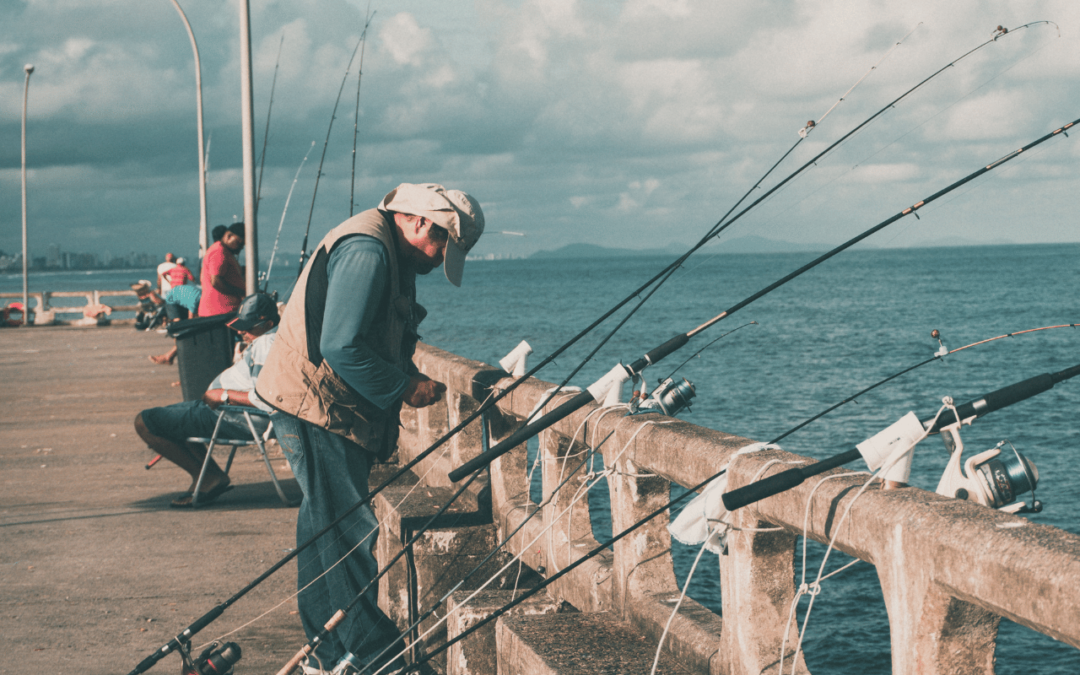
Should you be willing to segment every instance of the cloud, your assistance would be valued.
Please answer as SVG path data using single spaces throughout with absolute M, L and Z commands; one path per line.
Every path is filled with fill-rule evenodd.
M 839 204 L 853 217 L 930 193 L 936 181 L 954 180 L 1066 121 L 1080 74 L 1080 2 L 931 1 L 763 0 L 758 3 L 720 3 L 703 0 L 628 0 L 611 4 L 568 0 L 485 0 L 452 6 L 435 0 L 403 0 L 374 18 L 364 56 L 357 129 L 356 204 L 367 207 L 401 181 L 440 181 L 473 191 L 500 226 L 537 233 L 526 242 L 497 238 L 481 242 L 487 252 L 510 246 L 556 247 L 573 241 L 654 243 L 658 226 L 672 239 L 694 240 L 794 144 L 807 119 L 819 119 L 861 76 L 866 78 L 762 185 L 766 189 L 893 98 L 981 41 L 989 40 L 994 26 L 1050 16 L 1062 25 L 1062 38 L 1053 27 L 1035 26 L 986 46 L 892 108 L 746 217 L 744 227 L 784 229 L 788 214 L 799 213 L 799 234 L 829 228 Z M 193 61 L 187 34 L 170 4 L 125 0 L 35 1 L 0 6 L 5 35 L 0 46 L 0 138 L 0 221 L 18 220 L 19 136 L 24 62 L 38 66 L 31 81 L 29 139 L 36 218 L 60 238 L 66 223 L 80 224 L 72 242 L 141 236 L 150 244 L 187 231 L 197 194 Z M 364 27 L 366 3 L 355 0 L 253 2 L 252 31 L 257 143 L 259 152 L 280 45 L 260 215 L 263 226 L 275 229 L 297 166 L 314 139 L 318 144 L 296 188 L 282 240 L 298 239 L 309 209 L 316 169 L 339 89 L 342 94 L 326 153 L 311 232 L 325 231 L 348 215 L 359 54 L 347 65 Z M 239 30 L 234 6 L 205 0 L 183 0 L 202 52 L 205 118 L 210 149 L 210 220 L 223 223 L 240 209 Z M 1066 141 L 1026 159 L 1008 178 L 1028 188 L 1011 198 L 1049 205 L 1065 198 L 1077 151 Z M 1057 224 L 1033 220 L 1026 230 L 1032 241 L 1061 234 Z M 921 20 L 924 24 L 873 70 L 868 70 Z M 1007 223 L 985 224 L 990 237 Z M 5 228 L 0 248 L 14 247 Z
M 411 14 L 402 11 L 389 19 L 379 31 L 379 40 L 380 46 L 391 58 L 395 64 L 417 67 L 423 64 L 423 54 L 431 48 L 433 40 L 429 29 L 422 28 Z

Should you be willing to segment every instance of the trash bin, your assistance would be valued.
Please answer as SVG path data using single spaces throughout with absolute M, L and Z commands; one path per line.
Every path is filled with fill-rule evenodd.
M 168 334 L 176 339 L 176 343 L 182 396 L 185 401 L 200 399 L 216 376 L 232 365 L 234 336 L 226 324 L 236 317 L 236 313 L 231 313 L 178 321 L 168 325 Z

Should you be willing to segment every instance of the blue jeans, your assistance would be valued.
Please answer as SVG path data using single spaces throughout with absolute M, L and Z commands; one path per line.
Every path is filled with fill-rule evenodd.
M 368 481 L 373 455 L 349 440 L 286 414 L 276 413 L 273 417 L 277 438 L 287 457 L 304 495 L 297 520 L 297 545 L 302 544 L 368 495 Z M 379 571 L 375 550 L 379 526 L 371 506 L 365 505 L 350 514 L 313 544 L 298 554 L 299 613 L 309 641 L 318 634 L 333 614 L 353 601 Z M 374 584 L 318 649 L 316 655 L 328 671 L 348 651 L 367 664 L 400 636 L 396 624 L 378 608 L 378 585 Z M 386 656 L 391 656 L 404 649 L 404 642 L 399 642 Z

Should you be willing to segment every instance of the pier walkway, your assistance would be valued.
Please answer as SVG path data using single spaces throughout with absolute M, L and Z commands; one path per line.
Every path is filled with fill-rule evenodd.
M 145 471 L 152 454 L 135 434 L 132 420 L 141 409 L 181 400 L 176 367 L 154 366 L 146 355 L 164 352 L 171 342 L 159 334 L 134 331 L 131 326 L 84 328 L 53 326 L 0 330 L 0 589 L 0 673 L 123 674 L 180 630 L 262 572 L 294 545 L 295 509 L 283 507 L 256 452 L 238 451 L 231 473 L 235 487 L 210 508 L 193 512 L 169 508 L 169 501 L 189 485 L 187 475 L 166 460 Z M 270 616 L 231 638 L 243 645 L 239 673 L 276 672 L 303 643 L 303 633 L 293 600 Z M 290 595 L 296 580 L 295 565 L 288 565 L 239 602 L 196 638 L 197 646 L 235 628 Z M 281 455 L 273 463 L 291 496 L 300 494 Z M 170 654 L 150 672 L 178 673 L 179 657 Z

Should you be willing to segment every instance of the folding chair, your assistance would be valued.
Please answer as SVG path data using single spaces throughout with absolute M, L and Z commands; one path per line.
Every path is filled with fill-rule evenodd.
M 216 445 L 230 445 L 230 453 L 224 471 L 227 476 L 238 447 L 257 446 L 269 473 L 276 492 L 285 505 L 292 506 L 296 504 L 286 496 L 277 478 L 267 454 L 264 443 L 273 434 L 273 426 L 269 414 L 254 407 L 223 405 L 218 407 L 219 415 L 211 437 L 189 437 L 187 442 L 196 442 L 206 445 L 207 451 L 192 497 L 192 508 L 197 507 L 202 483 Z M 239 439 L 221 439 L 218 434 L 223 420 L 230 414 L 243 417 L 251 434 L 251 438 Z

